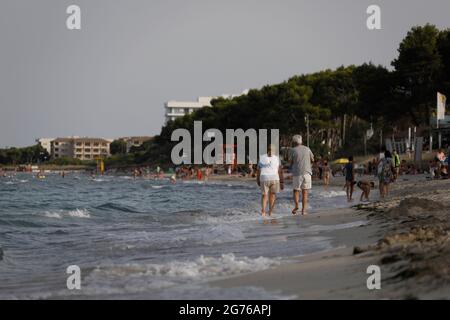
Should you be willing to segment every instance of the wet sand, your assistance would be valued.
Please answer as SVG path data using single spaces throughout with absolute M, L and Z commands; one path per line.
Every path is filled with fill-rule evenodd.
M 319 212 L 303 217 L 289 217 L 293 221 L 300 219 L 315 220 L 321 224 L 335 224 L 346 223 L 358 220 L 367 220 L 367 224 L 347 229 L 333 231 L 329 234 L 333 239 L 336 249 L 294 258 L 272 269 L 223 280 L 210 282 L 210 285 L 226 288 L 239 287 L 258 287 L 297 299 L 450 299 L 450 180 L 430 181 L 424 174 L 414 176 L 402 176 L 392 187 L 391 194 L 384 200 L 378 201 L 378 191 L 373 189 L 370 197 L 376 201 L 366 204 L 360 204 L 348 209 L 341 209 L 325 212 Z M 368 265 L 378 265 L 381 271 L 381 290 L 368 290 L 366 282 L 368 277 L 367 270 Z M 361 195 L 358 189 L 355 199 Z

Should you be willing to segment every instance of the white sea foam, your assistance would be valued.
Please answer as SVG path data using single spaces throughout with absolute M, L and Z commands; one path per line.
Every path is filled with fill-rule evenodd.
M 261 257 L 254 259 L 243 257 L 238 258 L 234 254 L 230 253 L 217 257 L 209 257 L 201 256 L 194 260 L 189 260 L 183 261 L 179 260 L 158 264 L 132 264 L 99 266 L 89 273 L 83 281 L 84 285 L 82 294 L 90 296 L 115 295 L 120 295 L 144 292 L 148 295 L 150 290 L 160 289 L 169 290 L 173 289 L 182 291 L 196 285 L 200 285 L 205 289 L 209 288 L 205 282 L 216 279 L 264 270 L 279 265 L 281 259 L 272 259 Z M 173 293 L 168 292 L 168 296 L 171 297 Z M 159 290 L 160 294 L 165 292 Z M 63 295 L 67 294 L 66 290 Z
M 327 191 L 325 190 L 321 190 L 316 192 L 315 191 L 314 195 L 323 198 L 329 198 L 346 196 L 346 191 L 339 191 L 331 190 Z
M 98 266 L 89 276 L 90 279 L 105 279 L 112 280 L 111 278 L 129 278 L 144 277 L 152 281 L 148 284 L 151 288 L 165 286 L 188 281 L 202 280 L 203 281 L 240 274 L 254 272 L 264 270 L 279 265 L 279 259 L 272 259 L 261 257 L 253 259 L 246 257 L 236 257 L 234 254 L 230 253 L 217 258 L 201 256 L 194 260 L 186 261 L 173 261 L 162 264 L 129 264 L 118 266 Z
M 160 189 L 164 187 L 165 186 L 154 185 L 150 186 L 154 189 Z
M 67 211 L 62 210 L 54 211 L 48 211 L 44 213 L 44 216 L 48 218 L 52 218 L 61 219 L 64 217 L 86 218 L 90 218 L 91 217 L 89 211 L 86 209 L 77 209 L 73 210 Z
M 61 213 L 55 212 L 45 212 L 44 215 L 45 217 L 52 218 L 61 219 L 62 217 Z
M 74 210 L 70 211 L 69 210 L 68 215 L 72 217 L 86 218 L 90 218 L 90 214 L 88 210 L 86 209 L 76 209 Z

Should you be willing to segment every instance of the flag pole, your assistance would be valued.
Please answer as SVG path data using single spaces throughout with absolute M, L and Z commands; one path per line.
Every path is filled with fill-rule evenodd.
M 439 119 L 437 116 L 437 123 L 438 139 L 438 149 L 441 149 L 441 133 L 439 127 Z

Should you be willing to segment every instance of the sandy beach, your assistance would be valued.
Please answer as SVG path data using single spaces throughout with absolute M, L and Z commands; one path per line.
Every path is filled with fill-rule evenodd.
M 350 224 L 362 220 L 367 224 L 355 224 L 355 227 L 329 231 L 324 234 L 333 239 L 335 249 L 294 258 L 271 269 L 239 276 L 233 278 L 210 282 L 210 286 L 217 286 L 223 288 L 256 287 L 271 291 L 293 299 L 448 299 L 450 295 L 450 194 L 450 180 L 430 181 L 424 174 L 413 176 L 402 176 L 392 187 L 391 193 L 387 199 L 378 202 L 378 190 L 372 190 L 371 198 L 376 200 L 367 204 L 356 204 L 351 208 L 341 209 L 325 212 L 317 212 L 304 217 L 286 217 L 286 224 L 310 223 L 315 220 L 326 225 Z M 381 290 L 368 290 L 366 282 L 369 276 L 366 272 L 369 265 L 378 265 L 381 270 Z M 339 185 L 339 177 L 334 181 Z M 358 189 L 355 198 L 361 193 Z

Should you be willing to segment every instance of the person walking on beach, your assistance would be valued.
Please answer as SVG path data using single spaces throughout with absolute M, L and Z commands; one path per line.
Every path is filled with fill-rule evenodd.
M 394 177 L 395 169 L 392 157 L 390 151 L 386 150 L 385 153 L 385 157 L 382 159 L 381 164 L 381 171 L 379 175 L 380 193 L 380 198 L 384 198 L 388 195 L 389 191 L 389 187 L 390 183 L 394 180 Z
M 345 165 L 344 170 L 345 178 L 346 182 L 345 186 L 346 186 L 347 201 L 350 202 L 354 199 L 352 198 L 353 194 L 355 181 L 355 171 L 354 167 L 353 156 L 348 157 L 349 162 Z
M 275 154 L 273 145 L 268 147 L 268 151 L 267 155 L 262 155 L 258 163 L 257 170 L 257 183 L 260 188 L 262 193 L 261 202 L 262 209 L 261 214 L 264 218 L 266 214 L 267 201 L 269 200 L 269 216 L 272 216 L 273 211 L 275 203 L 277 193 L 284 189 L 284 180 L 283 173 L 279 158 Z
M 293 135 L 293 141 L 294 147 L 290 151 L 290 162 L 293 179 L 293 194 L 295 206 L 291 213 L 295 215 L 299 209 L 299 203 L 300 191 L 302 191 L 302 215 L 306 214 L 308 198 L 308 192 L 312 187 L 312 168 L 311 163 L 314 162 L 314 156 L 311 150 L 306 146 L 302 145 L 302 135 Z

